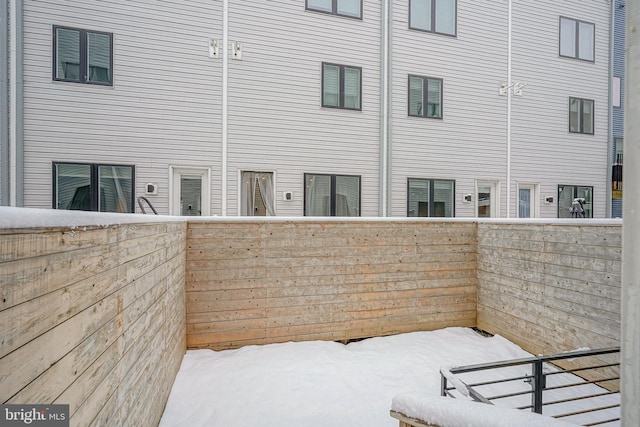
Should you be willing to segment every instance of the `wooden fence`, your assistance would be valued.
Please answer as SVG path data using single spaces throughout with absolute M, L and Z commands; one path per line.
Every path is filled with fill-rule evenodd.
M 100 425 L 157 425 L 186 348 L 185 334 L 184 271 L 186 223 L 154 223 L 100 227 L 0 230 L 0 403 L 62 403 L 70 405 L 71 426 Z

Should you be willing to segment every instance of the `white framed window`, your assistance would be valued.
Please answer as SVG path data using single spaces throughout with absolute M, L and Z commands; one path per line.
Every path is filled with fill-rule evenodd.
M 240 187 L 239 191 L 240 197 L 239 210 L 238 214 L 242 216 L 276 216 L 275 191 L 275 172 L 238 171 L 240 175 L 239 179 Z
M 170 166 L 169 195 L 170 199 L 169 208 L 169 215 L 186 216 L 210 216 L 211 191 L 211 169 L 206 167 L 176 166 Z
M 518 209 L 518 218 L 535 218 L 539 217 L 539 185 L 537 184 L 517 183 Z
M 595 24 L 566 17 L 560 17 L 559 28 L 559 56 L 594 62 L 595 58 Z
M 488 181 L 478 180 L 476 183 L 476 217 L 483 218 L 488 218 L 499 217 L 499 206 L 498 181 Z
M 410 0 L 409 11 L 409 28 L 417 30 L 453 36 L 456 36 L 457 18 L 457 0 Z

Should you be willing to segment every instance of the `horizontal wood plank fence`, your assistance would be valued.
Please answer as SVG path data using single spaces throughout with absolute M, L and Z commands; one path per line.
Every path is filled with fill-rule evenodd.
M 621 222 L 571 221 L 555 222 L 376 219 L 323 220 L 218 218 L 81 228 L 0 229 L 0 401 L 4 403 L 69 403 L 72 425 L 157 425 L 186 348 L 229 349 L 246 345 L 319 339 L 341 341 L 453 326 L 476 327 L 506 337 L 534 354 L 551 354 L 584 347 L 596 348 L 620 345 Z
M 71 425 L 157 426 L 186 348 L 185 312 L 185 248 L 186 224 L 173 222 L 99 227 L 0 230 L 0 403 L 69 404 Z
M 321 339 L 340 341 L 452 326 L 476 326 L 476 226 L 470 222 L 339 221 L 323 222 L 294 221 L 262 222 L 207 222 L 189 221 L 187 244 L 187 341 L 190 348 L 226 349 L 252 344 Z

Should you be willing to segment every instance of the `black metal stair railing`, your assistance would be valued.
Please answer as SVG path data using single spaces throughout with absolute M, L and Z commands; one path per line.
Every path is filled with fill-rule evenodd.
M 456 392 L 483 403 L 492 404 L 498 400 L 531 395 L 531 403 L 526 405 L 514 405 L 516 409 L 529 409 L 534 412 L 542 414 L 544 409 L 556 405 L 552 415 L 556 418 L 565 418 L 597 413 L 617 408 L 619 413 L 620 402 L 619 397 L 619 359 L 620 347 L 602 349 L 574 351 L 550 356 L 542 356 L 490 363 L 450 368 L 441 368 L 441 396 L 456 397 Z M 497 379 L 471 382 L 463 377 L 467 374 L 528 365 L 531 373 L 505 377 Z M 606 414 L 609 418 L 596 420 L 596 416 L 591 416 L 591 421 L 583 422 L 583 426 L 593 426 L 620 421 L 619 415 L 612 416 Z M 587 400 L 614 395 L 618 395 L 613 404 L 609 402 L 603 406 L 595 406 Z M 559 414 L 558 409 L 563 404 L 569 404 L 582 401 L 582 408 Z M 570 396 L 553 400 L 548 398 L 544 399 L 550 392 L 564 390 L 564 394 Z M 564 375 L 564 382 L 549 386 L 547 379 L 559 375 Z M 588 385 L 596 385 L 587 394 L 568 391 Z M 480 390 L 487 389 L 509 391 L 487 396 Z M 517 386 L 517 383 L 528 383 L 530 387 Z M 516 383 L 516 387 L 503 385 Z M 491 376 L 490 372 L 482 376 Z

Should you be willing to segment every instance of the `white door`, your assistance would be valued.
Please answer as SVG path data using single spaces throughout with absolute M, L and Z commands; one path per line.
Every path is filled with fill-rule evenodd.
M 518 184 L 518 218 L 534 218 L 539 216 L 538 204 L 537 187 L 535 184 Z
M 499 203 L 498 205 L 497 183 L 489 181 L 477 181 L 476 186 L 476 216 L 482 218 L 499 217 L 498 209 Z
M 187 216 L 206 216 L 210 215 L 210 179 L 211 173 L 209 168 L 177 167 L 171 167 L 170 207 L 169 211 L 170 215 Z

